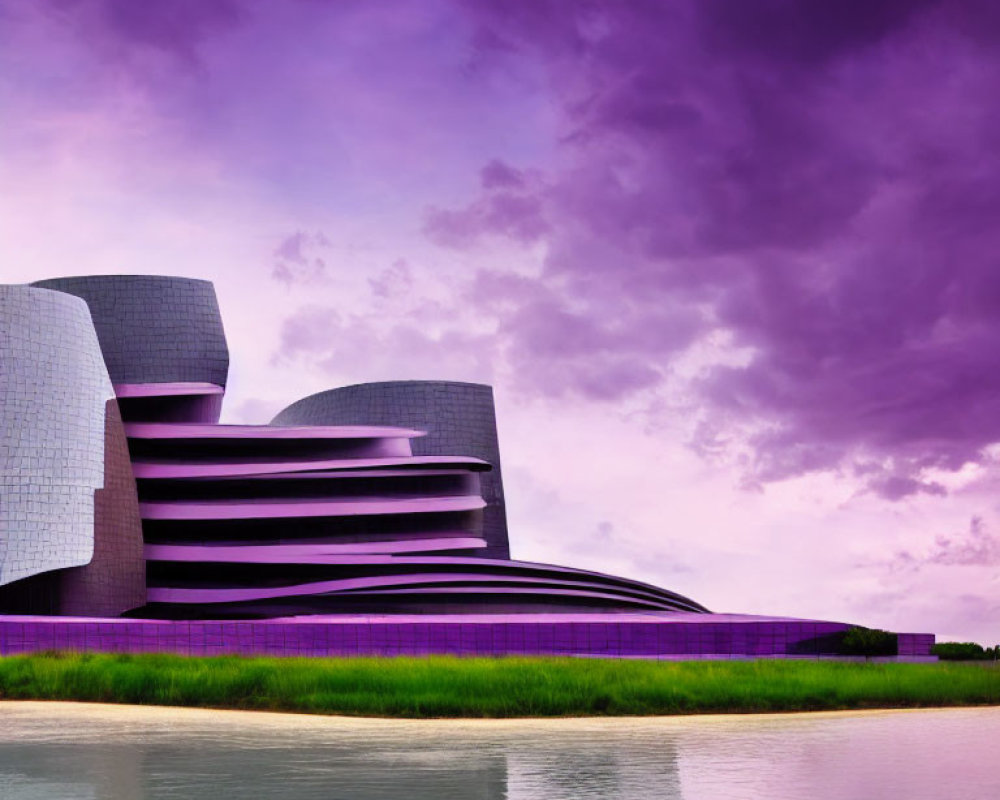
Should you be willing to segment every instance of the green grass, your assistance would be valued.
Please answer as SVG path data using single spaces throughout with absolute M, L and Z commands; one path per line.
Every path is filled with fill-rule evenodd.
M 662 662 L 553 658 L 367 658 L 333 659 L 218 657 L 201 658 L 159 654 L 137 655 L 49 653 L 0 658 L 0 699 L 42 699 L 399 717 L 499 717 L 773 712 L 1000 704 L 1000 669 L 966 664 L 855 663 L 787 660 Z

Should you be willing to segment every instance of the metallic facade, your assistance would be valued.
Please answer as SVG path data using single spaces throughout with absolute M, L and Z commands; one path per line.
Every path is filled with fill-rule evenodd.
M 494 558 L 507 559 L 510 555 L 495 411 L 492 387 L 486 385 L 448 381 L 411 381 L 365 383 L 337 388 L 311 395 L 292 404 L 277 415 L 271 424 L 280 425 L 347 425 L 370 424 L 407 427 L 425 431 L 426 435 L 412 441 L 413 454 L 422 456 L 460 453 L 482 459 L 491 465 L 490 471 L 481 475 L 481 489 L 486 505 L 483 511 L 483 536 L 487 545 L 476 553 Z
M 440 381 L 405 381 L 355 385 L 322 392 L 291 404 L 268 425 L 218 425 L 228 369 L 228 352 L 213 287 L 205 281 L 143 276 L 92 276 L 41 281 L 31 287 L 0 287 L 0 362 L 4 423 L 0 454 L 0 612 L 135 617 L 95 628 L 83 620 L 55 629 L 42 618 L 0 617 L 0 652 L 17 652 L 47 643 L 98 649 L 308 653 L 552 653 L 667 656 L 671 654 L 816 655 L 844 624 L 713 615 L 697 602 L 670 591 L 624 578 L 567 567 L 510 560 L 492 389 L 488 386 Z
M 136 490 L 123 430 L 110 381 L 86 303 L 65 293 L 23 286 L 0 286 L 0 529 L 0 607 L 32 612 L 117 614 L 144 603 L 145 595 L 144 565 Z
M 228 350 L 214 287 L 209 281 L 174 277 L 138 275 L 112 275 L 108 276 L 79 276 L 42 280 L 31 285 L 74 295 L 84 300 L 89 307 L 111 381 L 115 384 L 133 384 L 206 383 L 224 387 L 227 381 L 229 360 Z

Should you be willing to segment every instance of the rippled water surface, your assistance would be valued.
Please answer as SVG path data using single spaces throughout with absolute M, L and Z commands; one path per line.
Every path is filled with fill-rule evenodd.
M 512 721 L 395 721 L 93 705 L 0 702 L 0 799 L 17 800 L 180 798 L 223 800 L 252 797 L 426 800 L 445 798 L 519 798 L 527 800 L 562 798 L 711 798 L 810 798 L 814 800 L 889 798 L 1000 798 L 1000 708 L 800 715 Z

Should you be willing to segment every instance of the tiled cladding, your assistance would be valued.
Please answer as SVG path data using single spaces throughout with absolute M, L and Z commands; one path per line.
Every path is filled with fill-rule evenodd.
M 297 656 L 392 656 L 444 654 L 467 656 L 545 655 L 620 658 L 680 659 L 721 658 L 813 658 L 836 655 L 836 642 L 847 627 L 844 623 L 736 615 L 640 614 L 591 614 L 340 616 L 314 619 L 302 618 L 253 621 L 196 621 L 57 619 L 42 617 L 0 617 L 0 655 L 56 649 L 113 652 L 168 652 L 195 655 L 225 654 Z M 931 634 L 900 634 L 900 658 L 930 660 Z
M 140 513 L 135 480 L 132 473 L 126 437 L 116 401 L 108 401 L 106 411 L 105 438 L 105 470 L 104 485 L 95 494 L 94 554 L 89 564 L 61 573 L 58 614 L 115 616 L 143 605 L 146 598 L 146 573 Z
M 39 281 L 32 285 L 64 292 L 82 298 L 89 306 L 111 380 L 115 384 L 168 383 L 184 382 L 209 383 L 224 387 L 227 379 L 229 358 L 222 322 L 213 285 L 208 281 L 176 277 L 132 275 L 65 277 Z
M 106 403 L 104 452 L 105 456 L 104 486 L 94 494 L 94 550 L 92 559 L 86 565 L 51 571 L 21 579 L 0 587 L 0 613 L 115 616 L 144 605 L 146 596 L 146 573 L 136 485 L 132 474 L 124 431 L 115 400 Z
M 114 395 L 86 304 L 77 298 L 57 292 L 17 285 L 0 287 L 0 457 L 0 585 L 51 570 L 88 564 L 94 553 L 94 493 L 104 485 L 105 418 L 106 404 Z
M 492 471 L 482 476 L 483 496 L 487 503 L 483 524 L 487 547 L 480 553 L 495 558 L 508 558 L 510 554 L 494 403 L 492 388 L 486 385 L 444 381 L 389 381 L 354 385 L 333 389 L 309 396 L 292 404 L 277 415 L 271 423 L 277 425 L 370 424 L 393 425 L 426 431 L 428 435 L 413 441 L 413 453 L 418 456 L 463 454 L 483 459 L 492 465 Z

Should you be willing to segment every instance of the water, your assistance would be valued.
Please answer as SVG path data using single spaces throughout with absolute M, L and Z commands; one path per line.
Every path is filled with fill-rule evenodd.
M 874 800 L 880 798 L 933 799 L 1000 798 L 1000 771 L 995 750 L 1000 738 L 1000 708 L 797 715 L 507 721 L 397 721 L 95 705 L 0 702 L 0 797 L 4 800 L 59 800 L 172 798 L 226 800 L 248 797 L 438 800 L 445 798 L 502 798 L 540 800 L 603 798 L 753 799 Z

